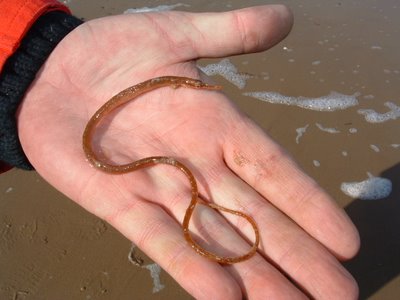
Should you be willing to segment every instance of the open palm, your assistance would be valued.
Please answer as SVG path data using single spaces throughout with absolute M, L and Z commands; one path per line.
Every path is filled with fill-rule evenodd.
M 75 29 L 54 50 L 26 95 L 18 116 L 19 135 L 25 152 L 38 172 L 54 186 L 89 211 L 106 220 L 137 245 L 168 272 L 190 293 L 197 299 L 268 299 L 292 299 L 306 297 L 348 299 L 357 297 L 357 286 L 337 260 L 354 256 L 359 244 L 357 232 L 347 217 L 315 183 L 301 171 L 282 149 L 270 139 L 250 120 L 240 113 L 223 93 L 212 91 L 163 88 L 151 92 L 128 104 L 107 119 L 95 134 L 94 145 L 105 156 L 118 164 L 153 155 L 172 156 L 186 164 L 198 180 L 200 192 L 206 198 L 220 205 L 250 214 L 258 224 L 261 236 L 260 249 L 254 258 L 234 265 L 220 265 L 197 254 L 185 242 L 180 225 L 190 200 L 190 187 L 185 177 L 170 166 L 157 166 L 123 175 L 110 175 L 91 167 L 85 159 L 81 143 L 82 132 L 91 115 L 109 98 L 127 87 L 157 76 L 170 75 L 207 79 L 196 69 L 195 60 L 204 57 L 217 57 L 265 50 L 281 40 L 290 30 L 292 19 L 286 8 L 279 6 L 265 6 L 224 13 L 195 14 L 176 12 L 115 16 L 90 21 Z M 222 255 L 240 255 L 248 250 L 247 240 L 253 240 L 252 227 L 238 218 L 228 215 L 223 218 L 213 210 L 199 206 L 191 224 L 191 230 L 208 244 L 207 249 Z

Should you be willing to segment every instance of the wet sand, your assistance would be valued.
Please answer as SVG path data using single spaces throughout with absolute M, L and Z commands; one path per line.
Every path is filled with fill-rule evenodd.
M 398 55 L 400 36 L 400 5 L 395 0 L 373 1 L 333 1 L 323 4 L 317 0 L 301 4 L 297 1 L 281 1 L 292 8 L 295 16 L 295 25 L 289 37 L 268 52 L 229 58 L 240 74 L 250 74 L 242 90 L 219 75 L 213 77 L 215 81 L 224 85 L 225 91 L 237 105 L 262 126 L 266 132 L 287 149 L 305 170 L 345 208 L 361 232 L 362 248 L 359 255 L 345 265 L 360 283 L 361 299 L 393 299 L 400 296 L 400 146 L 400 118 L 380 123 L 367 122 L 359 109 L 372 109 L 382 114 L 390 110 L 383 104 L 389 101 L 400 107 L 400 60 Z M 137 266 L 128 259 L 132 244 L 106 223 L 93 216 L 53 189 L 35 173 L 14 170 L 0 176 L 0 299 L 192 299 L 164 271 L 160 273 L 159 282 L 152 280 L 150 269 L 153 263 L 135 248 L 132 254 L 138 259 L 143 258 L 146 268 Z M 274 92 L 293 97 L 324 97 L 332 91 L 348 95 L 356 95 L 359 105 L 335 112 L 323 112 L 285 105 L 268 103 L 242 94 L 255 91 Z M 73 0 L 68 2 L 75 15 L 87 19 L 121 13 L 129 8 L 148 7 L 177 2 L 147 1 L 83 1 Z M 359 182 L 368 178 L 367 172 L 391 180 L 393 187 L 391 194 L 384 199 L 370 200 L 354 199 L 344 194 L 340 189 L 342 182 Z M 182 2 L 191 6 L 177 9 L 193 11 L 218 11 L 273 2 L 269 1 L 192 1 Z M 199 61 L 200 66 L 221 62 L 217 59 Z M 296 140 L 298 128 L 306 128 L 305 132 Z M 338 133 L 330 133 L 320 129 L 334 128 Z M 154 286 L 162 289 L 153 293 Z

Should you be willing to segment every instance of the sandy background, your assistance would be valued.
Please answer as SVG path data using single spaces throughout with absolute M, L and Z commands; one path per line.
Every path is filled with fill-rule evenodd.
M 323 186 L 348 212 L 360 231 L 362 239 L 362 250 L 355 259 L 345 265 L 360 283 L 361 299 L 400 299 L 400 147 L 400 119 L 375 124 L 367 122 L 357 110 L 367 108 L 384 114 L 389 109 L 383 105 L 388 100 L 400 106 L 400 31 L 400 3 L 395 0 L 371 1 L 294 1 L 280 1 L 291 7 L 295 15 L 295 26 L 290 36 L 269 52 L 231 58 L 230 62 L 241 72 L 252 75 L 242 90 L 217 74 L 213 79 L 224 85 L 226 93 L 273 137 L 290 151 L 303 168 Z M 52 188 L 35 173 L 14 170 L 0 176 L 0 299 L 192 299 L 163 271 L 153 280 L 151 270 L 155 266 L 127 240 L 106 223 L 91 215 Z M 286 105 L 270 104 L 241 94 L 254 91 L 273 91 L 289 96 L 322 97 L 333 91 L 348 95 L 356 95 L 360 105 L 336 112 L 319 112 Z M 75 15 L 87 19 L 122 13 L 125 9 L 178 3 L 159 1 L 87 1 L 66 1 Z M 394 185 L 390 197 L 378 200 L 362 200 L 348 197 L 340 189 L 341 183 L 368 179 L 368 173 L 390 179 Z M 192 1 L 178 9 L 194 11 L 218 11 L 273 2 L 269 1 Z M 296 130 L 309 124 L 307 130 L 296 144 Z M 334 128 L 341 132 L 334 134 L 320 130 L 315 123 L 327 128 Z M 127 256 L 145 260 L 142 267 L 133 264 Z M 203 66 L 221 61 L 200 61 Z

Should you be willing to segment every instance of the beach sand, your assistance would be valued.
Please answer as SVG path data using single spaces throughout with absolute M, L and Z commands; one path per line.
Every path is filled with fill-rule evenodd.
M 396 0 L 372 1 L 280 1 L 294 10 L 295 24 L 289 37 L 268 52 L 232 57 L 227 60 L 216 59 L 198 61 L 205 71 L 224 69 L 225 73 L 213 75 L 213 79 L 223 86 L 226 94 L 280 144 L 286 148 L 307 173 L 311 175 L 348 213 L 360 231 L 363 246 L 358 257 L 344 264 L 359 282 L 361 299 L 400 299 L 400 117 L 396 118 L 396 107 L 400 107 L 400 17 L 400 4 Z M 0 299 L 192 299 L 165 271 L 158 272 L 157 266 L 108 224 L 85 211 L 53 188 L 34 172 L 14 170 L 0 176 Z M 121 13 L 130 8 L 154 7 L 178 2 L 146 1 L 116 1 L 73 0 L 67 1 L 74 14 L 87 20 L 94 18 Z M 348 196 L 341 189 L 342 184 L 366 181 L 370 176 L 386 178 L 393 184 L 390 195 L 381 199 L 367 200 L 364 194 Z M 198 1 L 190 0 L 174 9 L 193 11 L 219 11 L 273 2 L 269 1 Z M 322 99 L 339 99 L 332 91 L 356 100 L 358 104 L 342 110 L 330 111 L 313 110 L 294 105 L 309 97 L 320 103 Z M 271 103 L 244 94 L 253 92 L 273 92 L 277 100 L 288 104 Z M 374 124 L 366 119 L 367 109 L 374 110 L 386 121 Z M 131 263 L 143 259 L 142 267 Z

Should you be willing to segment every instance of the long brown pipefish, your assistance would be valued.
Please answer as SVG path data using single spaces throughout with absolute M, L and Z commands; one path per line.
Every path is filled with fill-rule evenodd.
M 170 86 L 174 88 L 182 87 L 195 89 L 214 90 L 219 90 L 223 87 L 215 85 L 210 85 L 199 80 L 185 77 L 169 76 L 164 76 L 151 79 L 128 88 L 114 96 L 96 111 L 87 124 L 83 134 L 83 149 L 87 159 L 94 167 L 111 174 L 123 174 L 159 164 L 165 164 L 173 166 L 179 169 L 188 178 L 191 188 L 191 201 L 185 213 L 184 219 L 182 224 L 184 237 L 191 247 L 198 253 L 208 258 L 223 264 L 230 264 L 240 262 L 248 259 L 256 253 L 259 243 L 259 230 L 253 218 L 239 211 L 232 210 L 207 201 L 201 201 L 196 180 L 194 176 L 187 166 L 172 157 L 164 156 L 156 156 L 146 157 L 127 164 L 117 165 L 111 164 L 100 159 L 96 154 L 92 147 L 92 139 L 95 129 L 107 114 L 124 104 L 147 92 L 163 87 Z M 252 225 L 255 235 L 255 240 L 250 250 L 244 255 L 229 257 L 222 256 L 209 252 L 194 241 L 189 230 L 189 223 L 194 211 L 195 207 L 199 203 L 214 209 L 233 214 L 246 219 Z

